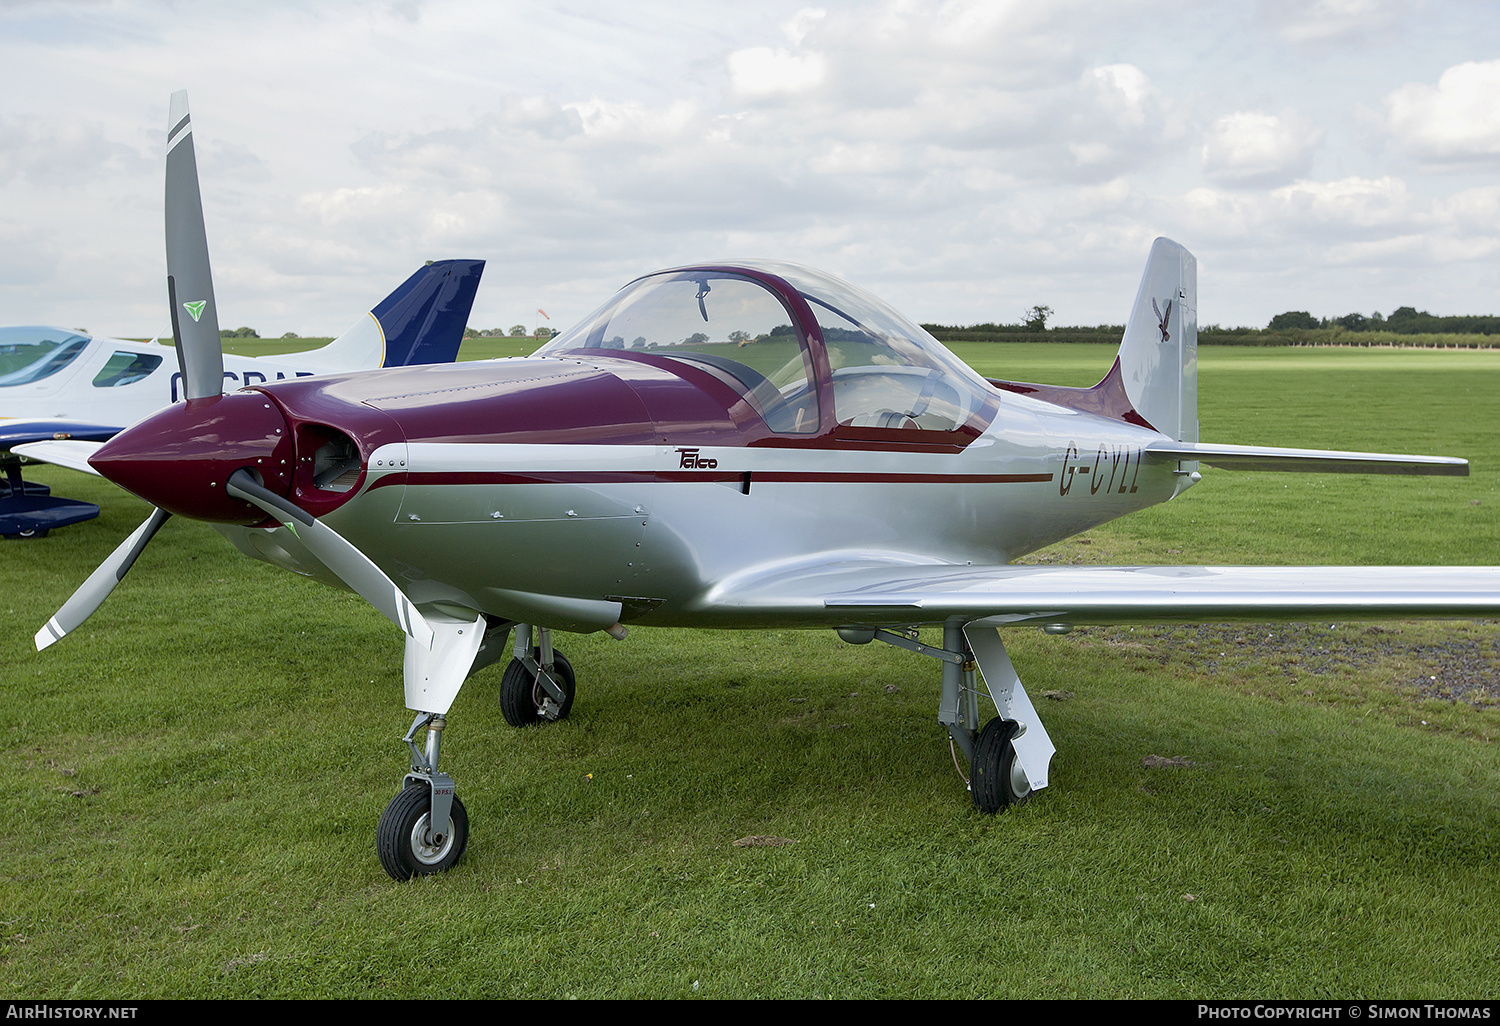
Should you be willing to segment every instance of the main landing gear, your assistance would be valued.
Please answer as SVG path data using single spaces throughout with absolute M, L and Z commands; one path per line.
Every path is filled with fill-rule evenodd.
M 935 648 L 919 642 L 915 629 L 901 632 L 867 628 L 840 628 L 838 633 L 845 641 L 859 645 L 876 639 L 941 661 L 943 682 L 938 721 L 947 728 L 952 745 L 964 755 L 969 765 L 968 787 L 975 807 L 987 815 L 1027 801 L 1034 791 L 1046 787 L 1049 761 L 1055 750 L 1017 676 L 995 628 L 945 623 L 943 648 Z M 981 681 L 998 714 L 981 727 L 980 692 Z
M 551 630 L 478 617 L 473 622 L 429 617 L 435 636 L 430 649 L 408 639 L 404 669 L 407 703 L 410 708 L 438 708 L 444 712 L 419 711 L 403 740 L 411 751 L 411 768 L 403 778 L 402 787 L 383 812 L 376 830 L 376 849 L 382 867 L 396 880 L 443 872 L 458 862 L 466 849 L 469 831 L 468 814 L 456 794 L 452 777 L 438 769 L 442 733 L 446 726 L 446 713 L 464 680 L 473 672 L 502 658 L 511 629 L 516 631 L 513 656 L 502 677 L 500 703 L 506 722 L 518 727 L 566 718 L 572 706 L 576 689 L 573 669 L 564 655 L 552 647 Z
M 576 682 L 572 665 L 563 654 L 552 647 L 550 628 L 536 629 L 537 644 L 531 645 L 532 628 L 521 624 L 517 630 L 515 656 L 507 666 L 501 680 L 500 700 L 502 715 L 511 726 L 520 727 L 566 718 L 574 701 Z
M 377 850 L 382 867 L 396 880 L 445 871 L 461 859 L 468 841 L 469 821 L 450 776 L 438 770 L 442 733 L 446 726 L 446 712 L 468 674 L 503 657 L 512 627 L 516 633 L 513 655 L 501 679 L 501 710 L 508 723 L 518 727 L 563 719 L 570 711 L 576 688 L 572 664 L 552 646 L 550 629 L 490 620 L 478 614 L 472 622 L 429 616 L 435 639 L 427 648 L 408 638 L 404 671 L 408 707 L 443 710 L 418 712 L 403 741 L 411 751 L 411 768 L 377 826 Z M 947 728 L 952 745 L 968 759 L 970 793 L 976 808 L 988 815 L 1028 800 L 1034 791 L 1047 786 L 1048 765 L 1055 750 L 1016 674 L 996 629 L 978 625 L 946 624 L 941 649 L 919 642 L 915 629 L 900 631 L 863 627 L 839 628 L 843 640 L 861 645 L 877 639 L 942 661 L 943 671 L 938 720 Z M 980 704 L 981 685 L 998 713 L 981 727 Z

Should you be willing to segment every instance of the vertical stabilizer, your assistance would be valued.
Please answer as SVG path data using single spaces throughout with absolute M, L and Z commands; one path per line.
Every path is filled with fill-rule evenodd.
M 413 274 L 406 282 L 371 311 L 381 324 L 386 340 L 386 351 L 382 367 L 407 366 L 423 364 L 450 363 L 456 358 L 484 266 L 484 260 L 441 260 Z
M 1196 258 L 1181 245 L 1160 237 L 1153 244 L 1143 279 L 1128 321 L 1118 357 L 1120 375 L 1133 409 L 1156 430 L 1176 440 L 1194 442 L 1198 440 L 1196 370 L 1197 342 Z
M 443 260 L 420 268 L 344 333 L 324 347 L 297 356 L 301 363 L 325 371 L 336 371 L 452 362 L 456 358 L 484 267 L 483 260 Z

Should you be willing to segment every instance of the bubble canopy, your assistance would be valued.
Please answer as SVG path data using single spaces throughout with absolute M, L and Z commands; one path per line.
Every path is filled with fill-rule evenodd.
M 774 432 L 807 435 L 819 431 L 823 403 L 832 398 L 837 424 L 848 427 L 941 431 L 958 430 L 980 414 L 995 393 L 990 385 L 921 328 L 864 290 L 825 273 L 793 264 L 764 261 L 741 261 L 660 272 L 631 282 L 595 312 L 536 352 L 543 357 L 581 351 L 614 351 L 661 357 L 705 371 L 739 391 Z

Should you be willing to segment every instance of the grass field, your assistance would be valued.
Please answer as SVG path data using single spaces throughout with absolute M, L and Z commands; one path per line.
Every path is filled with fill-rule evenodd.
M 443 755 L 472 816 L 471 848 L 452 874 L 394 885 L 374 859 L 373 829 L 405 766 L 400 634 L 360 601 L 239 557 L 210 528 L 174 519 L 91 623 L 41 655 L 30 636 L 148 510 L 100 480 L 40 467 L 28 475 L 104 507 L 100 519 L 39 541 L 0 544 L 6 613 L 13 625 L 0 644 L 7 699 L 0 711 L 0 981 L 5 997 L 1283 997 L 1494 998 L 1500 994 L 1500 943 L 1489 918 L 1500 903 L 1500 630 L 1490 623 L 1082 629 L 1062 638 L 1010 630 L 1007 646 L 1058 743 L 1050 790 L 998 818 L 973 811 L 935 719 L 937 664 L 885 646 L 849 647 L 830 633 L 632 631 L 628 641 L 562 636 L 580 681 L 572 718 L 544 729 L 513 731 L 499 715 L 497 665 L 470 681 L 454 706 Z M 1500 563 L 1500 352 L 1203 349 L 1199 411 L 1204 440 L 1463 455 L 1475 463 L 1470 479 L 1218 473 L 1173 502 L 1034 555 L 1037 562 Z M 954 349 L 989 376 L 1088 385 L 1110 365 L 1111 346 L 976 345 Z M 781 847 L 735 846 L 750 835 L 788 839 Z M 1188 759 L 1190 766 L 1144 768 L 1150 755 Z

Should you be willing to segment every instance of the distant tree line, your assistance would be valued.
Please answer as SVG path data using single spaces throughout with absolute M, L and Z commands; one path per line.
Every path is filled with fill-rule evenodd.
M 1388 332 L 1405 335 L 1416 334 L 1472 334 L 1489 335 L 1500 334 L 1500 315 L 1480 315 L 1439 316 L 1407 306 L 1398 307 L 1387 319 L 1378 310 L 1367 317 L 1361 313 L 1352 313 L 1336 318 L 1314 318 L 1308 311 L 1289 311 L 1273 316 L 1266 329 L 1272 331 L 1340 327 L 1351 332 Z
M 1377 311 L 1371 314 L 1352 313 L 1336 318 L 1316 318 L 1307 311 L 1287 311 L 1273 316 L 1265 329 L 1200 325 L 1198 331 L 1200 343 L 1240 345 L 1331 344 L 1392 344 L 1375 338 L 1380 335 L 1487 336 L 1470 342 L 1456 341 L 1437 344 L 1500 345 L 1500 337 L 1492 341 L 1488 336 L 1500 336 L 1500 315 L 1439 316 L 1404 305 L 1386 317 Z M 1053 311 L 1050 306 L 1038 304 L 1026 311 L 1022 320 L 1015 323 L 988 322 L 964 326 L 925 323 L 921 326 L 942 342 L 1016 342 L 1037 341 L 1039 335 L 1052 342 L 1118 342 L 1126 327 L 1122 325 L 1047 327 Z M 560 331 L 542 325 L 530 332 L 525 325 L 517 324 L 509 328 L 465 329 L 463 338 L 510 337 L 548 339 Z M 246 326 L 220 330 L 223 338 L 261 338 L 255 329 Z M 286 332 L 282 339 L 298 339 L 296 333 Z M 1347 334 L 1364 335 L 1370 338 L 1343 338 Z
M 470 327 L 466 327 L 463 338 L 474 338 L 511 337 L 518 338 L 530 337 L 541 338 L 549 338 L 559 333 L 557 329 L 539 326 L 532 332 L 528 331 L 525 325 L 517 324 L 508 329 L 497 328 L 485 329 L 477 329 Z
M 1422 340 L 1413 339 L 1414 344 L 1449 346 L 1500 346 L 1500 315 L 1439 316 L 1404 305 L 1389 315 L 1352 313 L 1336 318 L 1316 318 L 1306 311 L 1288 311 L 1274 316 L 1265 328 L 1200 325 L 1197 332 L 1201 344 L 1280 346 L 1285 345 L 1405 345 L 1397 336 L 1428 336 Z M 985 323 L 962 326 L 925 323 L 921 326 L 942 342 L 1025 342 L 1029 341 L 1070 342 L 1118 343 L 1124 332 L 1124 324 L 1049 328 L 1046 323 L 1052 308 L 1040 305 L 1032 307 L 1018 323 Z

